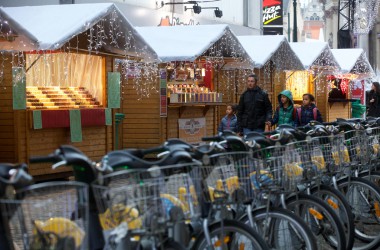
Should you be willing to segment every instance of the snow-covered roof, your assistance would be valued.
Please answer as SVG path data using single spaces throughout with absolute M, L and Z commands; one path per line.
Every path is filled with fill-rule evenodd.
M 305 68 L 305 69 L 309 69 L 313 67 L 319 67 L 330 66 L 338 69 L 340 68 L 338 63 L 334 57 L 327 43 L 325 42 L 294 42 L 289 44 L 294 52 L 295 52 L 297 56 L 301 61 Z
M 267 62 L 271 60 L 275 64 L 277 69 L 288 70 L 299 70 L 304 69 L 303 64 L 291 48 L 289 44 L 284 36 L 274 35 L 268 35 L 264 36 L 237 36 L 240 42 L 251 58 L 255 63 L 255 67 L 260 68 L 264 66 Z
M 136 29 L 144 39 L 156 52 L 159 58 L 162 62 L 179 61 L 194 61 L 199 57 L 203 55 L 207 52 L 209 56 L 222 57 L 241 57 L 249 60 L 249 57 L 247 53 L 243 48 L 236 37 L 227 25 L 195 25 L 193 26 L 166 26 L 144 27 L 136 27 Z M 214 44 L 218 47 L 219 51 L 208 51 Z
M 341 73 L 363 74 L 375 75 L 375 74 L 369 62 L 363 49 L 359 48 L 353 49 L 355 48 L 350 48 L 352 49 L 331 49 L 332 52 L 334 56 L 338 62 L 341 68 Z
M 102 46 L 105 50 L 114 52 L 120 54 L 126 54 L 130 55 L 140 50 L 146 53 L 145 57 L 157 58 L 155 53 L 138 34 L 130 23 L 114 4 L 110 3 L 99 3 L 97 4 L 78 4 L 56 5 L 34 6 L 10 7 L 0 7 L 0 23 L 4 26 L 9 25 L 7 32 L 11 30 L 14 35 L 11 41 L 0 41 L 0 50 L 15 50 L 20 51 L 43 50 L 56 50 L 60 48 L 71 39 L 84 32 L 94 27 L 93 32 L 94 37 L 102 39 L 95 41 L 95 38 L 90 46 L 96 46 L 97 42 L 102 44 Z M 4 32 L 4 30 L 0 30 L 0 35 L 7 36 Z M 127 44 L 129 38 L 131 38 L 130 44 Z M 84 45 L 87 50 L 88 44 Z M 75 43 L 72 47 L 76 47 Z M 104 33 L 101 29 L 104 28 Z

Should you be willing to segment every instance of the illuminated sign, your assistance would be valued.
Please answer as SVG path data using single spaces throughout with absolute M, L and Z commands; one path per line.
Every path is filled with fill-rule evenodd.
M 263 24 L 266 25 L 283 25 L 283 14 L 282 1 L 276 0 L 264 0 L 263 3 Z

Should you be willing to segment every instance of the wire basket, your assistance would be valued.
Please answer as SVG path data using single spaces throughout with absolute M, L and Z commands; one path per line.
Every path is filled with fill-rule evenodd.
M 193 164 L 153 167 L 147 170 L 141 171 L 119 171 L 105 176 L 102 181 L 106 185 L 93 184 L 92 187 L 97 205 L 99 210 L 99 217 L 107 243 L 116 232 L 122 227 L 128 228 L 131 233 L 131 240 L 135 241 L 140 239 L 136 235 L 158 234 L 166 232 L 166 224 L 172 217 L 175 213 L 185 220 L 194 219 L 200 215 L 200 210 L 198 198 L 200 193 L 195 190 L 201 190 L 194 185 L 200 178 L 193 174 L 195 173 Z
M 253 151 L 254 164 L 256 167 L 256 172 L 254 176 L 256 180 L 256 184 L 254 185 L 264 191 L 292 192 L 297 191 L 297 186 L 304 178 L 304 169 L 302 165 L 303 163 L 301 156 L 302 155 L 296 144 L 290 143 L 291 144 L 269 147 Z
M 367 139 L 368 141 L 370 162 L 369 166 L 377 166 L 380 160 L 380 128 L 378 127 L 374 128 L 367 128 L 366 131 Z
M 323 136 L 312 138 L 318 141 L 319 147 L 322 152 L 323 157 L 322 168 L 323 168 L 330 173 L 336 173 L 341 172 L 345 162 L 349 162 L 349 156 L 347 148 L 344 144 L 344 136 L 340 134 L 338 135 Z
M 252 157 L 252 153 L 246 152 L 229 152 L 227 153 L 223 153 L 212 155 L 210 158 L 210 164 L 199 168 L 203 181 L 203 190 L 205 190 L 205 201 L 213 203 L 223 203 L 228 204 L 244 202 L 255 197 L 254 190 L 252 185 L 251 176 L 255 171 L 254 162 Z
M 13 242 L 17 249 L 35 250 L 40 249 L 88 249 L 88 189 L 87 185 L 76 182 L 50 182 L 48 183 L 36 184 L 16 193 L 20 200 L 0 200 L 1 208 L 4 224 L 9 242 Z
M 349 159 L 346 155 L 346 149 L 344 149 L 344 162 L 352 168 L 359 168 L 369 164 L 370 160 L 370 155 L 369 142 L 368 137 L 365 130 L 352 130 L 350 131 L 344 132 L 344 143 L 348 153 Z

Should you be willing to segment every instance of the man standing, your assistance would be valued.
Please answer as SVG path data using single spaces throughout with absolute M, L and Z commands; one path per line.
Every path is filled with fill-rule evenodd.
M 258 79 L 255 74 L 248 75 L 247 86 L 247 90 L 243 92 L 240 98 L 238 108 L 238 120 L 239 132 L 245 135 L 252 131 L 260 132 L 264 132 L 266 122 L 270 121 L 272 117 L 272 105 L 270 101 L 266 92 L 257 86 Z

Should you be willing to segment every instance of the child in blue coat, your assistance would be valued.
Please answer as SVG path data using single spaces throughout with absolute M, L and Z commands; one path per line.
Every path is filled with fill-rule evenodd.
M 303 126 L 307 125 L 310 121 L 314 120 L 319 122 L 323 122 L 321 114 L 314 103 L 315 99 L 313 95 L 308 93 L 303 95 L 303 104 L 301 108 L 297 108 L 296 111 L 296 116 L 295 123 L 296 127 L 299 126 Z
M 226 116 L 223 117 L 218 127 L 218 132 L 222 132 L 225 130 L 229 130 L 234 132 L 238 132 L 237 121 L 236 110 L 237 112 L 237 105 L 227 105 L 226 112 Z

